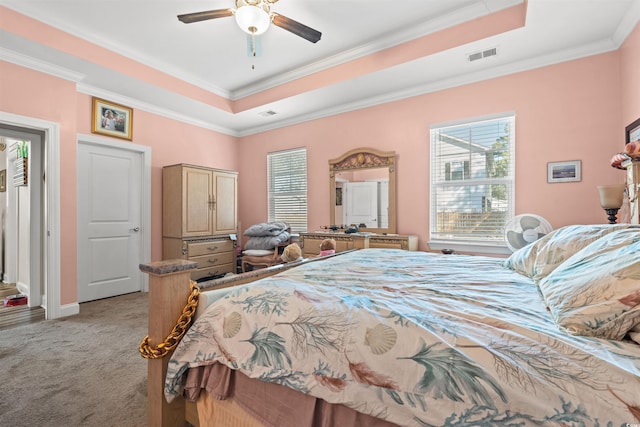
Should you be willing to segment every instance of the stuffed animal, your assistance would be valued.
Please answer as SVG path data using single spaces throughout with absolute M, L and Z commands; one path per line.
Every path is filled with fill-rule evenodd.
M 286 263 L 297 261 L 302 259 L 302 253 L 301 249 L 297 243 L 293 243 L 286 246 L 281 256 L 282 261 Z
M 320 247 L 320 251 L 319 256 L 323 256 L 333 254 L 335 253 L 336 243 L 337 242 L 333 239 L 325 239 L 321 242 Z

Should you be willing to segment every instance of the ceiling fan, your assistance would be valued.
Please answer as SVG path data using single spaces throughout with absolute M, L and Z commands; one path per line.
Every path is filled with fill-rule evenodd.
M 235 0 L 236 5 L 236 9 L 221 9 L 191 13 L 176 16 L 183 23 L 190 23 L 231 16 L 235 15 L 236 22 L 243 31 L 252 36 L 260 35 L 266 31 L 271 23 L 311 42 L 315 43 L 319 41 L 322 34 L 316 30 L 275 12 L 270 11 L 270 6 L 279 0 Z

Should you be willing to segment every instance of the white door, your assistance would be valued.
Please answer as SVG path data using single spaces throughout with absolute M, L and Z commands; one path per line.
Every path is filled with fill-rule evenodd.
M 345 224 L 365 224 L 367 228 L 378 228 L 377 211 L 377 202 L 378 190 L 376 182 L 348 182 L 343 187 L 343 202 L 346 206 L 345 213 Z
M 134 292 L 141 290 L 141 276 L 139 270 L 141 259 L 141 242 L 143 167 L 143 154 L 125 149 L 79 142 L 78 147 L 77 173 L 78 190 L 78 302 L 84 302 Z

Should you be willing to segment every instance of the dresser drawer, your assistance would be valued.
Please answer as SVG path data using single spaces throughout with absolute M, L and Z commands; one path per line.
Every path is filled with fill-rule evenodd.
M 199 268 L 195 271 L 191 273 L 191 280 L 197 280 L 208 277 L 215 277 L 222 276 L 228 273 L 235 273 L 236 269 L 235 263 L 230 263 L 226 264 L 222 264 L 207 268 Z
M 207 268 L 216 265 L 225 264 L 234 262 L 234 257 L 232 252 L 226 252 L 224 253 L 214 253 L 201 256 L 194 257 L 190 257 L 188 261 L 193 261 L 198 263 L 200 268 Z
M 369 240 L 369 248 L 378 248 L 399 249 L 403 249 L 407 247 L 406 240 L 393 239 L 395 240 L 388 239 L 386 240 L 379 240 L 373 238 Z
M 229 240 L 210 240 L 212 241 L 196 242 L 189 242 L 187 250 L 187 255 L 189 258 L 196 257 L 209 254 L 213 254 L 225 252 L 233 252 L 234 248 L 233 241 Z

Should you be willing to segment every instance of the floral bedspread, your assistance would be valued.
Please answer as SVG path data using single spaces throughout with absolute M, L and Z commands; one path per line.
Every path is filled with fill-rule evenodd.
M 301 266 L 245 286 L 233 288 L 207 309 L 186 334 L 170 361 L 164 392 L 168 400 L 181 393 L 186 368 L 218 362 L 263 381 L 278 383 L 312 395 L 403 426 L 551 425 L 574 426 L 624 426 L 640 422 L 640 346 L 629 340 L 616 341 L 569 335 L 560 331 L 547 312 L 535 284 L 529 279 L 502 266 L 502 259 L 459 255 L 444 255 L 388 249 L 366 249 Z

